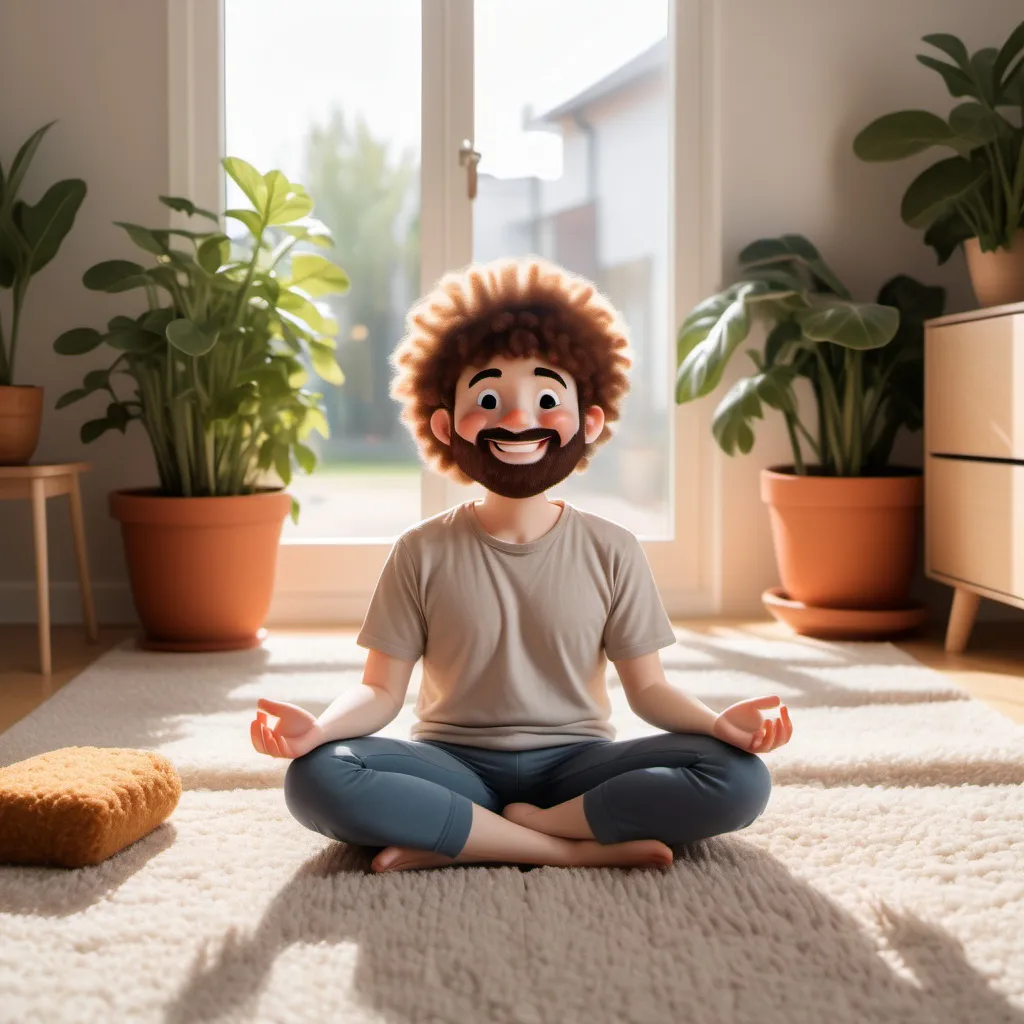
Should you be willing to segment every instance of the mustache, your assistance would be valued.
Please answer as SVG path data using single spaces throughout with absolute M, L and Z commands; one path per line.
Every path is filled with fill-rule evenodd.
M 493 428 L 480 431 L 476 443 L 479 448 L 486 451 L 489 441 L 526 442 L 545 440 L 553 441 L 556 447 L 560 447 L 560 437 L 557 431 L 551 429 L 537 428 L 520 432 L 513 432 L 503 428 Z

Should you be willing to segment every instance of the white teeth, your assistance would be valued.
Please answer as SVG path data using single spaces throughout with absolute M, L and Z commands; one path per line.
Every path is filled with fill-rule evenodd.
M 508 442 L 500 443 L 496 441 L 492 442 L 499 450 L 508 453 L 531 453 L 537 451 L 544 441 L 540 440 L 531 442 Z

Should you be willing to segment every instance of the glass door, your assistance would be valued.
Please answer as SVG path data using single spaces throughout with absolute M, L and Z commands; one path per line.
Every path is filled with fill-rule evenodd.
M 391 351 L 402 335 L 404 315 L 414 300 L 449 269 L 498 256 L 540 254 L 592 279 L 625 314 L 634 347 L 632 386 L 616 436 L 598 452 L 586 473 L 567 480 L 552 493 L 629 527 L 644 541 L 658 580 L 669 595 L 692 594 L 697 589 L 699 546 L 676 496 L 682 421 L 673 403 L 674 320 L 680 290 L 674 256 L 679 185 L 674 56 L 679 50 L 678 0 L 422 0 L 290 0 L 286 23 L 303 28 L 298 60 L 274 30 L 282 9 L 276 0 L 223 0 L 224 149 L 264 170 L 277 167 L 306 186 L 337 243 L 330 256 L 350 275 L 352 289 L 323 310 L 339 323 L 339 358 L 347 380 L 339 388 L 321 381 L 332 437 L 319 445 L 320 464 L 311 478 L 298 474 L 292 486 L 302 505 L 300 523 L 286 525 L 271 622 L 358 622 L 394 537 L 416 522 L 480 492 L 439 478 L 423 468 L 389 393 Z M 476 198 L 471 200 L 461 150 L 467 140 L 480 155 Z M 668 598 L 670 612 L 681 614 L 678 600 Z

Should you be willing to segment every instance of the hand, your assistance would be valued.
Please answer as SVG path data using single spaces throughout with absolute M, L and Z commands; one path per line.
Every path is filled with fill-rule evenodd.
M 771 696 L 749 699 L 732 705 L 719 714 L 713 726 L 712 735 L 726 742 L 752 753 L 763 754 L 788 742 L 792 735 L 793 728 L 786 705 L 781 704 L 779 696 Z M 776 707 L 780 708 L 780 719 L 764 718 L 760 709 Z
M 297 758 L 325 742 L 324 731 L 313 714 L 293 704 L 260 698 L 256 715 L 250 726 L 250 733 L 253 746 L 257 751 L 274 757 Z M 272 730 L 267 724 L 267 711 L 279 719 Z

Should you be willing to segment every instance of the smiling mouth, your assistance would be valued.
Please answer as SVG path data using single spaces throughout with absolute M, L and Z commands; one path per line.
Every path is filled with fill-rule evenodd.
M 498 450 L 510 454 L 528 454 L 536 452 L 543 446 L 547 445 L 549 439 L 543 438 L 538 440 L 521 442 L 511 442 L 507 441 L 499 442 L 491 439 L 490 443 Z

